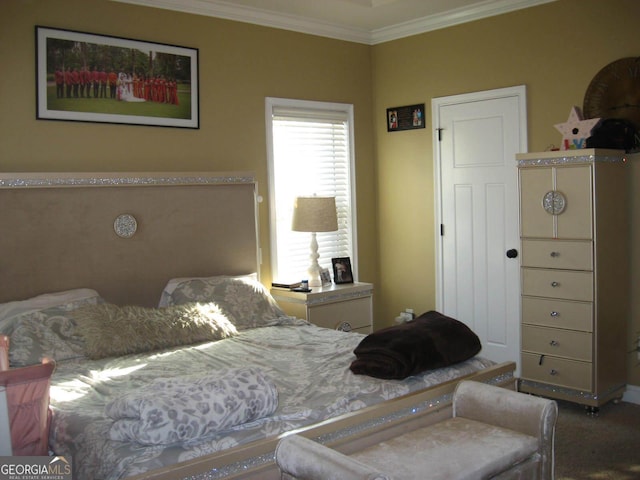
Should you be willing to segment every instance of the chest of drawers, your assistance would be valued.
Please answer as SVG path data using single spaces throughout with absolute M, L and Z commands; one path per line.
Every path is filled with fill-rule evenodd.
M 523 391 L 581 403 L 593 409 L 612 399 L 621 397 L 626 383 L 625 339 L 629 315 L 629 246 L 625 152 L 589 149 L 568 151 L 518 155 L 520 196 L 522 310 L 521 321 L 521 378 L 519 388 Z

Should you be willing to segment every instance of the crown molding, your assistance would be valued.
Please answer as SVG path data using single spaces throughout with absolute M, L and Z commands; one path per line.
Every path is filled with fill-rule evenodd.
M 432 15 L 370 31 L 296 15 L 271 11 L 235 4 L 222 0 L 110 0 L 117 2 L 171 10 L 187 13 L 213 17 L 310 34 L 352 42 L 373 45 L 452 26 L 538 5 L 552 2 L 557 0 L 486 0 L 473 6 L 454 9 L 441 14 Z
M 557 0 L 487 0 L 483 2 L 470 7 L 464 7 L 447 11 L 441 14 L 432 15 L 378 29 L 371 32 L 371 39 L 370 44 L 378 44 L 435 30 L 442 29 L 469 22 L 539 5 L 556 1 Z

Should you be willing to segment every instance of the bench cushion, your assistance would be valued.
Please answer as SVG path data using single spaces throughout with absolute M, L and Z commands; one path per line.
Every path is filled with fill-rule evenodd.
M 350 455 L 352 458 L 390 473 L 396 480 L 424 478 L 431 480 L 474 480 L 490 478 L 509 468 L 534 456 L 539 456 L 537 438 L 514 431 L 459 417 L 455 417 L 436 424 L 411 431 Z

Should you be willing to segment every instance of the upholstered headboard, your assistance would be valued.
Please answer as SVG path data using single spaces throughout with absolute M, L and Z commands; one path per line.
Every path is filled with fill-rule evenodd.
M 20 173 L 0 174 L 0 302 L 24 299 L 42 293 L 85 287 L 95 289 L 107 300 L 118 304 L 157 305 L 163 287 L 170 278 L 259 272 L 259 252 L 257 214 L 257 186 L 252 173 L 208 173 L 66 173 L 62 174 Z

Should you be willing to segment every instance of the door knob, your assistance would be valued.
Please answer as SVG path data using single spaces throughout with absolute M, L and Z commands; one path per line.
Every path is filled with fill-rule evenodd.
M 509 258 L 516 258 L 518 255 L 518 251 L 515 249 L 509 249 L 508 251 L 507 249 L 506 256 Z

